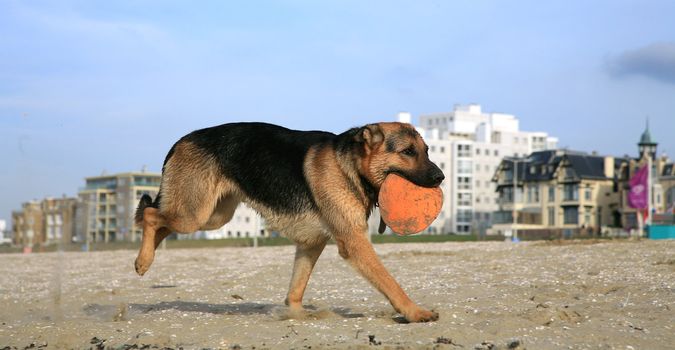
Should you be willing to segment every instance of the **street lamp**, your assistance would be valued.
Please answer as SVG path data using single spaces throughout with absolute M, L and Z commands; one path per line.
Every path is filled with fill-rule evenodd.
M 518 177 L 518 164 L 521 159 L 517 157 L 511 157 L 513 165 L 513 197 L 512 219 L 513 225 L 512 241 L 518 241 L 517 216 L 518 218 L 517 203 L 517 199 Z M 528 157 L 522 159 L 523 162 L 527 162 L 531 159 Z
M 517 203 L 516 198 L 517 200 L 518 171 L 517 167 L 518 163 L 518 158 L 513 158 L 513 165 L 514 169 L 513 174 L 513 203 L 512 207 L 513 212 L 512 216 L 513 224 L 513 230 L 512 241 L 518 241 L 517 220 L 517 206 L 516 208 Z

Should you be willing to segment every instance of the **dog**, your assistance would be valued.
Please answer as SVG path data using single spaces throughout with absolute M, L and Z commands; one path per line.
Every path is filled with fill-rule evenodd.
M 340 134 L 318 131 L 298 131 L 263 123 L 233 123 L 197 130 L 183 137 L 173 145 L 165 159 L 159 193 L 154 200 L 148 195 L 142 196 L 136 211 L 135 221 L 143 230 L 141 247 L 135 263 L 135 271 L 142 276 L 153 262 L 155 250 L 162 240 L 172 232 L 185 233 L 219 228 L 230 221 L 238 204 L 244 201 L 264 217 L 268 228 L 280 232 L 297 245 L 290 287 L 285 302 L 290 310 L 301 311 L 304 292 L 314 266 L 329 239 L 334 238 L 340 256 L 345 259 L 377 289 L 387 297 L 393 308 L 411 322 L 437 321 L 438 313 L 424 309 L 413 302 L 383 266 L 367 236 L 367 220 L 377 201 L 379 189 L 388 174 L 395 173 L 420 186 L 437 188 L 444 179 L 444 174 L 428 157 L 428 147 L 411 124 L 391 122 L 365 125 Z

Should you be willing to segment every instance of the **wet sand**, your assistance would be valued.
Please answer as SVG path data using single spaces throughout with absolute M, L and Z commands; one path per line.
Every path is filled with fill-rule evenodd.
M 552 349 L 675 349 L 675 241 L 578 241 L 570 243 L 530 242 L 516 244 L 492 242 L 375 245 L 386 266 L 416 303 L 440 312 L 440 321 L 423 324 L 405 324 L 381 295 L 337 255 L 336 246 L 328 246 L 317 265 L 304 298 L 308 313 L 292 320 L 283 304 L 290 278 L 294 247 L 180 249 L 159 251 L 154 264 L 144 278 L 133 273 L 134 250 L 86 253 L 0 254 L 0 348 L 73 348 L 116 349 L 166 348 L 317 349 L 327 348 Z

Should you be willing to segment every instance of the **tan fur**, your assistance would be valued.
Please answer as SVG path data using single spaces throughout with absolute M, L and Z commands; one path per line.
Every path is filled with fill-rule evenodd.
M 354 153 L 338 154 L 329 143 L 310 148 L 305 157 L 303 172 L 318 208 L 301 214 L 281 214 L 249 198 L 230 180 L 221 174 L 215 160 L 188 142 L 179 142 L 165 166 L 161 184 L 162 192 L 159 209 L 148 207 L 143 210 L 143 241 L 136 263 L 136 271 L 142 275 L 148 270 L 154 258 L 154 250 L 170 232 L 188 233 L 203 229 L 212 229 L 220 227 L 229 221 L 240 201 L 247 203 L 265 218 L 268 229 L 278 231 L 297 244 L 294 267 L 286 302 L 293 310 L 300 310 L 305 289 L 314 266 L 329 239 L 334 237 L 340 255 L 344 258 L 377 289 L 386 296 L 394 308 L 412 322 L 437 320 L 438 314 L 419 307 L 406 294 L 384 267 L 367 238 L 367 216 L 375 203 L 362 184 L 363 177 L 378 190 L 387 174 L 385 170 L 393 164 L 400 169 L 415 171 L 426 161 L 426 145 L 410 125 L 395 123 L 381 123 L 366 126 L 358 136 L 365 148 Z M 403 157 L 397 152 L 386 152 L 386 139 L 403 148 L 413 145 L 424 152 L 415 159 Z

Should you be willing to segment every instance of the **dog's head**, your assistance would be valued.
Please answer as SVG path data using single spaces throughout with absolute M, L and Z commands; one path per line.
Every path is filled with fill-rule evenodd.
M 391 173 L 395 173 L 407 179 L 417 185 L 425 187 L 438 187 L 445 178 L 443 172 L 428 158 L 428 147 L 414 127 L 409 124 L 392 122 L 386 123 L 369 124 L 359 129 L 356 137 L 358 142 L 363 144 L 361 163 L 362 174 L 374 185 L 379 188 L 387 175 Z

